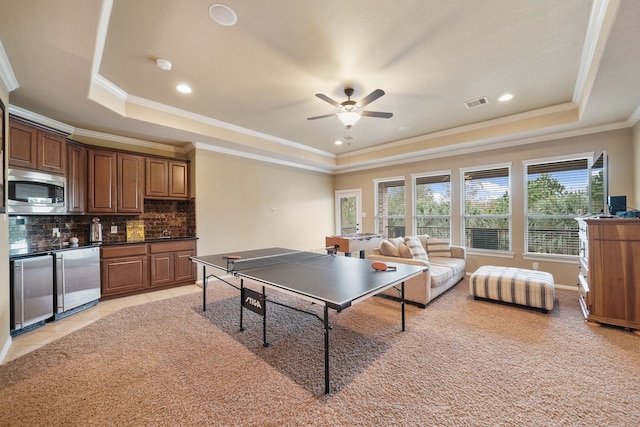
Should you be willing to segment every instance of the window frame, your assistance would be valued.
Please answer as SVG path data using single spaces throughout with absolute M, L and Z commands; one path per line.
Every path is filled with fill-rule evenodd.
M 374 196 L 375 216 L 374 221 L 375 225 L 374 229 L 376 234 L 380 234 L 388 238 L 388 230 L 380 230 L 379 227 L 381 218 L 379 209 L 379 185 L 382 183 L 388 183 L 402 180 L 404 189 L 404 216 L 402 217 L 404 224 L 404 231 L 403 236 L 406 232 L 407 219 L 406 206 L 406 195 L 407 181 L 405 176 L 394 176 L 385 178 L 375 179 L 373 180 L 374 184 Z M 401 218 L 400 216 L 386 216 L 382 218 L 391 219 Z
M 513 257 L 513 179 L 512 162 L 473 166 L 459 169 L 460 183 L 460 219 L 461 243 L 469 254 L 473 254 L 497 256 Z M 466 205 L 465 176 L 471 172 L 489 171 L 496 169 L 507 169 L 507 188 L 509 200 L 508 214 L 505 215 L 507 221 L 508 233 L 508 250 L 475 248 L 468 245 L 466 233 L 466 219 L 467 221 Z M 489 217 L 498 217 L 494 215 Z M 475 217 L 483 217 L 481 216 L 472 216 Z
M 452 170 L 443 170 L 441 171 L 437 171 L 411 174 L 412 190 L 412 223 L 413 235 L 426 234 L 430 233 L 418 233 L 418 227 L 419 219 L 424 218 L 444 218 L 444 215 L 430 215 L 418 217 L 417 210 L 417 196 L 418 186 L 417 182 L 420 178 L 424 178 L 442 176 L 449 176 L 449 192 L 450 196 L 449 201 L 449 213 L 447 219 L 449 226 L 447 239 L 451 240 L 452 230 L 452 215 L 453 201 L 451 197 L 453 193 L 452 188 Z
M 594 160 L 594 152 L 585 152 L 583 153 L 576 153 L 565 155 L 547 157 L 543 158 L 527 159 L 522 161 L 523 169 L 523 249 L 523 259 L 532 260 L 540 259 L 539 260 L 551 259 L 558 261 L 572 262 L 580 257 L 577 255 L 555 254 L 547 253 L 529 252 L 529 196 L 528 191 L 529 175 L 528 170 L 530 165 L 536 165 L 586 159 L 587 165 L 587 181 L 586 186 L 587 196 L 590 200 L 591 187 L 589 179 Z M 580 216 L 576 213 L 570 215 L 574 217 Z M 578 224 L 576 221 L 576 239 Z

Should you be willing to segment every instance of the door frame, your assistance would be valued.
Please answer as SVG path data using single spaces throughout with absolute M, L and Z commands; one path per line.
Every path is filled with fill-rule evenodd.
M 360 233 L 362 229 L 362 188 L 355 189 L 337 190 L 335 192 L 335 231 L 336 235 L 341 235 L 342 224 L 341 223 L 340 200 L 344 198 L 355 197 L 356 199 L 356 232 Z

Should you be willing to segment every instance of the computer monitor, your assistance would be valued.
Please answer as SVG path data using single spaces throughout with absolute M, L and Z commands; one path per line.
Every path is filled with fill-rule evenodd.
M 610 215 L 617 215 L 619 211 L 622 213 L 626 212 L 627 208 L 626 203 L 626 196 L 609 196 L 608 201 L 609 211 Z

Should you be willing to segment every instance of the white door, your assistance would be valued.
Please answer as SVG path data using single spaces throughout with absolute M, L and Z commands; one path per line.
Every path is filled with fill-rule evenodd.
M 354 189 L 352 190 L 340 190 L 335 192 L 336 220 L 336 235 L 344 235 L 357 233 L 361 232 L 362 211 L 361 204 L 361 189 Z

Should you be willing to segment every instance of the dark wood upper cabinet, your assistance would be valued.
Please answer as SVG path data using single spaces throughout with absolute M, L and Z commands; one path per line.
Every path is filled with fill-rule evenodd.
M 9 166 L 13 166 L 36 169 L 37 165 L 36 154 L 37 156 L 37 129 L 25 125 L 14 121 L 10 119 L 8 152 L 9 156 L 8 162 Z
M 146 158 L 146 176 L 145 197 L 150 198 L 154 197 L 163 198 L 168 197 L 169 180 L 168 167 L 168 160 L 150 158 Z
M 144 157 L 136 155 L 89 149 L 88 154 L 88 201 L 87 212 L 92 213 L 117 213 L 138 214 L 143 212 L 144 166 Z
M 189 171 L 188 163 L 183 161 L 148 158 L 146 160 L 146 174 L 145 197 L 152 199 L 189 199 L 188 171 Z
M 188 179 L 189 167 L 188 163 L 175 161 L 169 161 L 169 185 L 168 196 L 172 198 L 178 198 L 189 199 L 189 186 Z
M 86 150 L 84 147 L 70 143 L 68 146 L 68 154 L 67 189 L 67 212 L 75 214 L 84 214 L 86 209 L 86 198 L 85 198 L 87 183 L 87 165 Z
M 87 211 L 90 213 L 116 213 L 116 179 L 117 155 L 113 152 L 88 149 L 88 189 L 87 193 L 88 199 Z
M 42 130 L 14 120 L 10 120 L 9 155 L 8 165 L 12 166 L 24 168 L 34 169 L 56 174 L 66 174 L 66 140 L 64 136 Z
M 66 139 L 65 137 L 45 132 L 39 130 L 37 147 L 38 151 L 37 156 L 37 169 L 59 174 L 66 174 L 66 160 L 67 156 L 66 149 Z
M 117 154 L 118 169 L 117 190 L 117 212 L 122 213 L 130 213 L 134 214 L 143 212 L 143 201 L 145 157 L 129 154 Z

